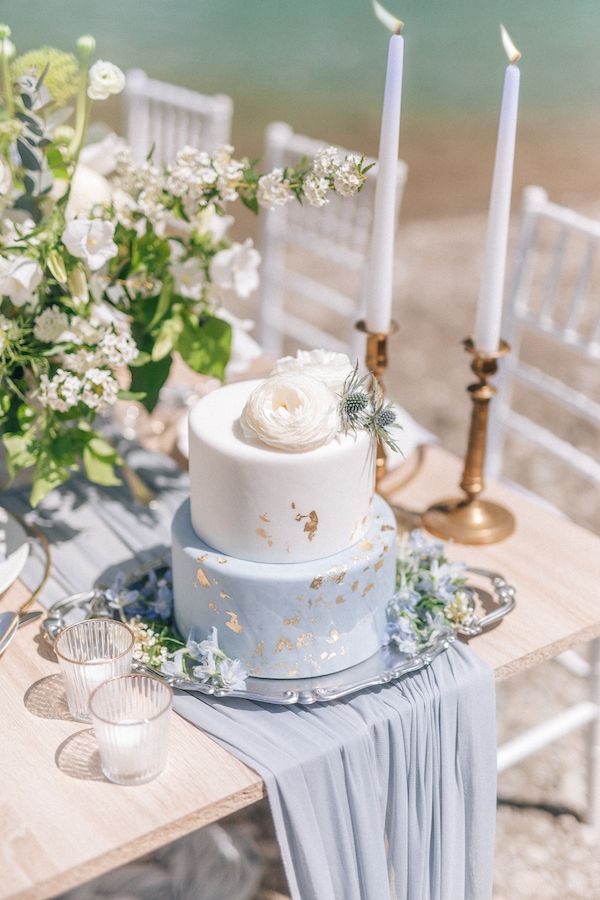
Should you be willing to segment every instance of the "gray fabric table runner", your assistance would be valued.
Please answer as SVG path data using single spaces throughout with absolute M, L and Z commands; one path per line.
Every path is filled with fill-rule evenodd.
M 496 787 L 495 697 L 493 671 L 468 648 L 458 643 L 435 659 L 430 667 L 399 682 L 332 703 L 305 707 L 280 708 L 241 700 L 220 701 L 183 693 L 175 698 L 175 710 L 210 735 L 264 778 L 293 900 L 490 900 L 492 888 Z M 76 478 L 26 516 L 44 530 L 52 545 L 53 570 L 42 600 L 48 605 L 68 593 L 89 589 L 100 577 L 104 582 L 135 558 L 136 565 L 169 545 L 171 516 L 188 491 L 187 478 L 167 459 L 135 449 L 128 460 L 159 495 L 154 510 L 134 505 L 126 487 L 101 489 Z M 16 490 L 2 493 L 2 503 L 22 515 L 28 511 L 25 492 Z M 31 586 L 37 582 L 36 566 L 28 565 L 24 579 Z

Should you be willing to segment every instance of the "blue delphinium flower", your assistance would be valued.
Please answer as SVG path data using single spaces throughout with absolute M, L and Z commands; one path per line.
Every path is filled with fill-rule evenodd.
M 388 621 L 387 628 L 389 643 L 400 651 L 409 655 L 415 654 L 419 648 L 419 636 L 415 626 L 416 624 L 414 618 L 405 613 L 400 615 L 397 619 Z

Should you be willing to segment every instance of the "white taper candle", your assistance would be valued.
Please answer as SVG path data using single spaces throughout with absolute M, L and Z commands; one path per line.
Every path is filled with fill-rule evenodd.
M 521 57 L 511 41 L 513 52 L 510 56 L 512 61 L 506 68 L 489 211 L 485 251 L 474 337 L 476 348 L 485 353 L 495 352 L 499 348 L 506 264 L 508 235 L 519 98 L 520 72 L 515 62 Z M 503 39 L 506 45 L 505 35 L 510 40 L 503 30 Z
M 401 34 L 395 34 L 390 38 L 388 54 L 380 137 L 371 242 L 365 285 L 366 328 L 371 332 L 388 333 L 391 324 L 394 257 L 397 175 L 402 86 L 404 42 Z

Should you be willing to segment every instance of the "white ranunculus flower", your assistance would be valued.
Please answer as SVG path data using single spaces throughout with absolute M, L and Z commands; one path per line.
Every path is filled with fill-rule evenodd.
M 118 249 L 113 239 L 115 227 L 113 223 L 100 219 L 75 218 L 68 223 L 63 233 L 62 240 L 70 253 L 74 256 L 84 260 L 92 271 L 98 270 L 111 258 L 117 254 Z
M 236 242 L 229 248 L 218 252 L 212 259 L 210 265 L 210 274 L 212 282 L 218 287 L 224 289 L 233 289 L 239 297 L 246 298 L 255 290 L 259 282 L 257 269 L 260 262 L 260 255 L 253 245 L 252 239 L 247 239 L 241 244 Z
M 107 179 L 89 166 L 79 163 L 73 176 L 69 197 L 65 213 L 67 219 L 80 215 L 88 215 L 96 205 L 106 205 L 110 204 L 112 197 L 111 187 Z
M 302 372 L 323 382 L 335 393 L 341 393 L 346 379 L 353 370 L 350 360 L 346 354 L 318 349 L 308 351 L 298 349 L 296 357 L 284 357 L 275 364 L 271 374 Z
M 198 258 L 192 257 L 184 261 L 176 261 L 171 263 L 170 270 L 175 282 L 175 291 L 180 295 L 189 299 L 196 300 L 200 300 L 205 282 L 205 272 L 202 262 Z
M 90 69 L 87 93 L 91 100 L 103 100 L 108 98 L 112 94 L 118 94 L 125 88 L 125 77 L 123 72 L 118 67 L 111 63 L 103 60 L 99 60 L 94 63 Z
M 338 401 L 334 393 L 321 381 L 300 372 L 274 374 L 257 386 L 250 395 L 242 412 L 240 423 L 244 436 L 248 439 L 253 439 L 280 450 L 291 451 L 305 451 L 314 449 L 331 441 L 340 430 Z
M 0 257 L 0 296 L 9 297 L 14 306 L 20 307 L 28 303 L 37 302 L 36 290 L 42 278 L 43 272 L 38 262 L 30 258 L 21 256 Z
M 0 196 L 6 196 L 9 192 L 12 186 L 12 177 L 11 170 L 5 158 L 0 156 Z

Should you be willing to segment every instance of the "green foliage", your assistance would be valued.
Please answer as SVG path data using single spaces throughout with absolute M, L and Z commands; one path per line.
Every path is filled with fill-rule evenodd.
M 177 343 L 177 350 L 189 367 L 198 373 L 212 376 L 220 380 L 224 379 L 226 365 L 230 357 L 232 335 L 231 326 L 223 320 L 214 316 L 205 316 L 198 321 L 192 316 L 188 314 L 183 321 L 183 327 Z

